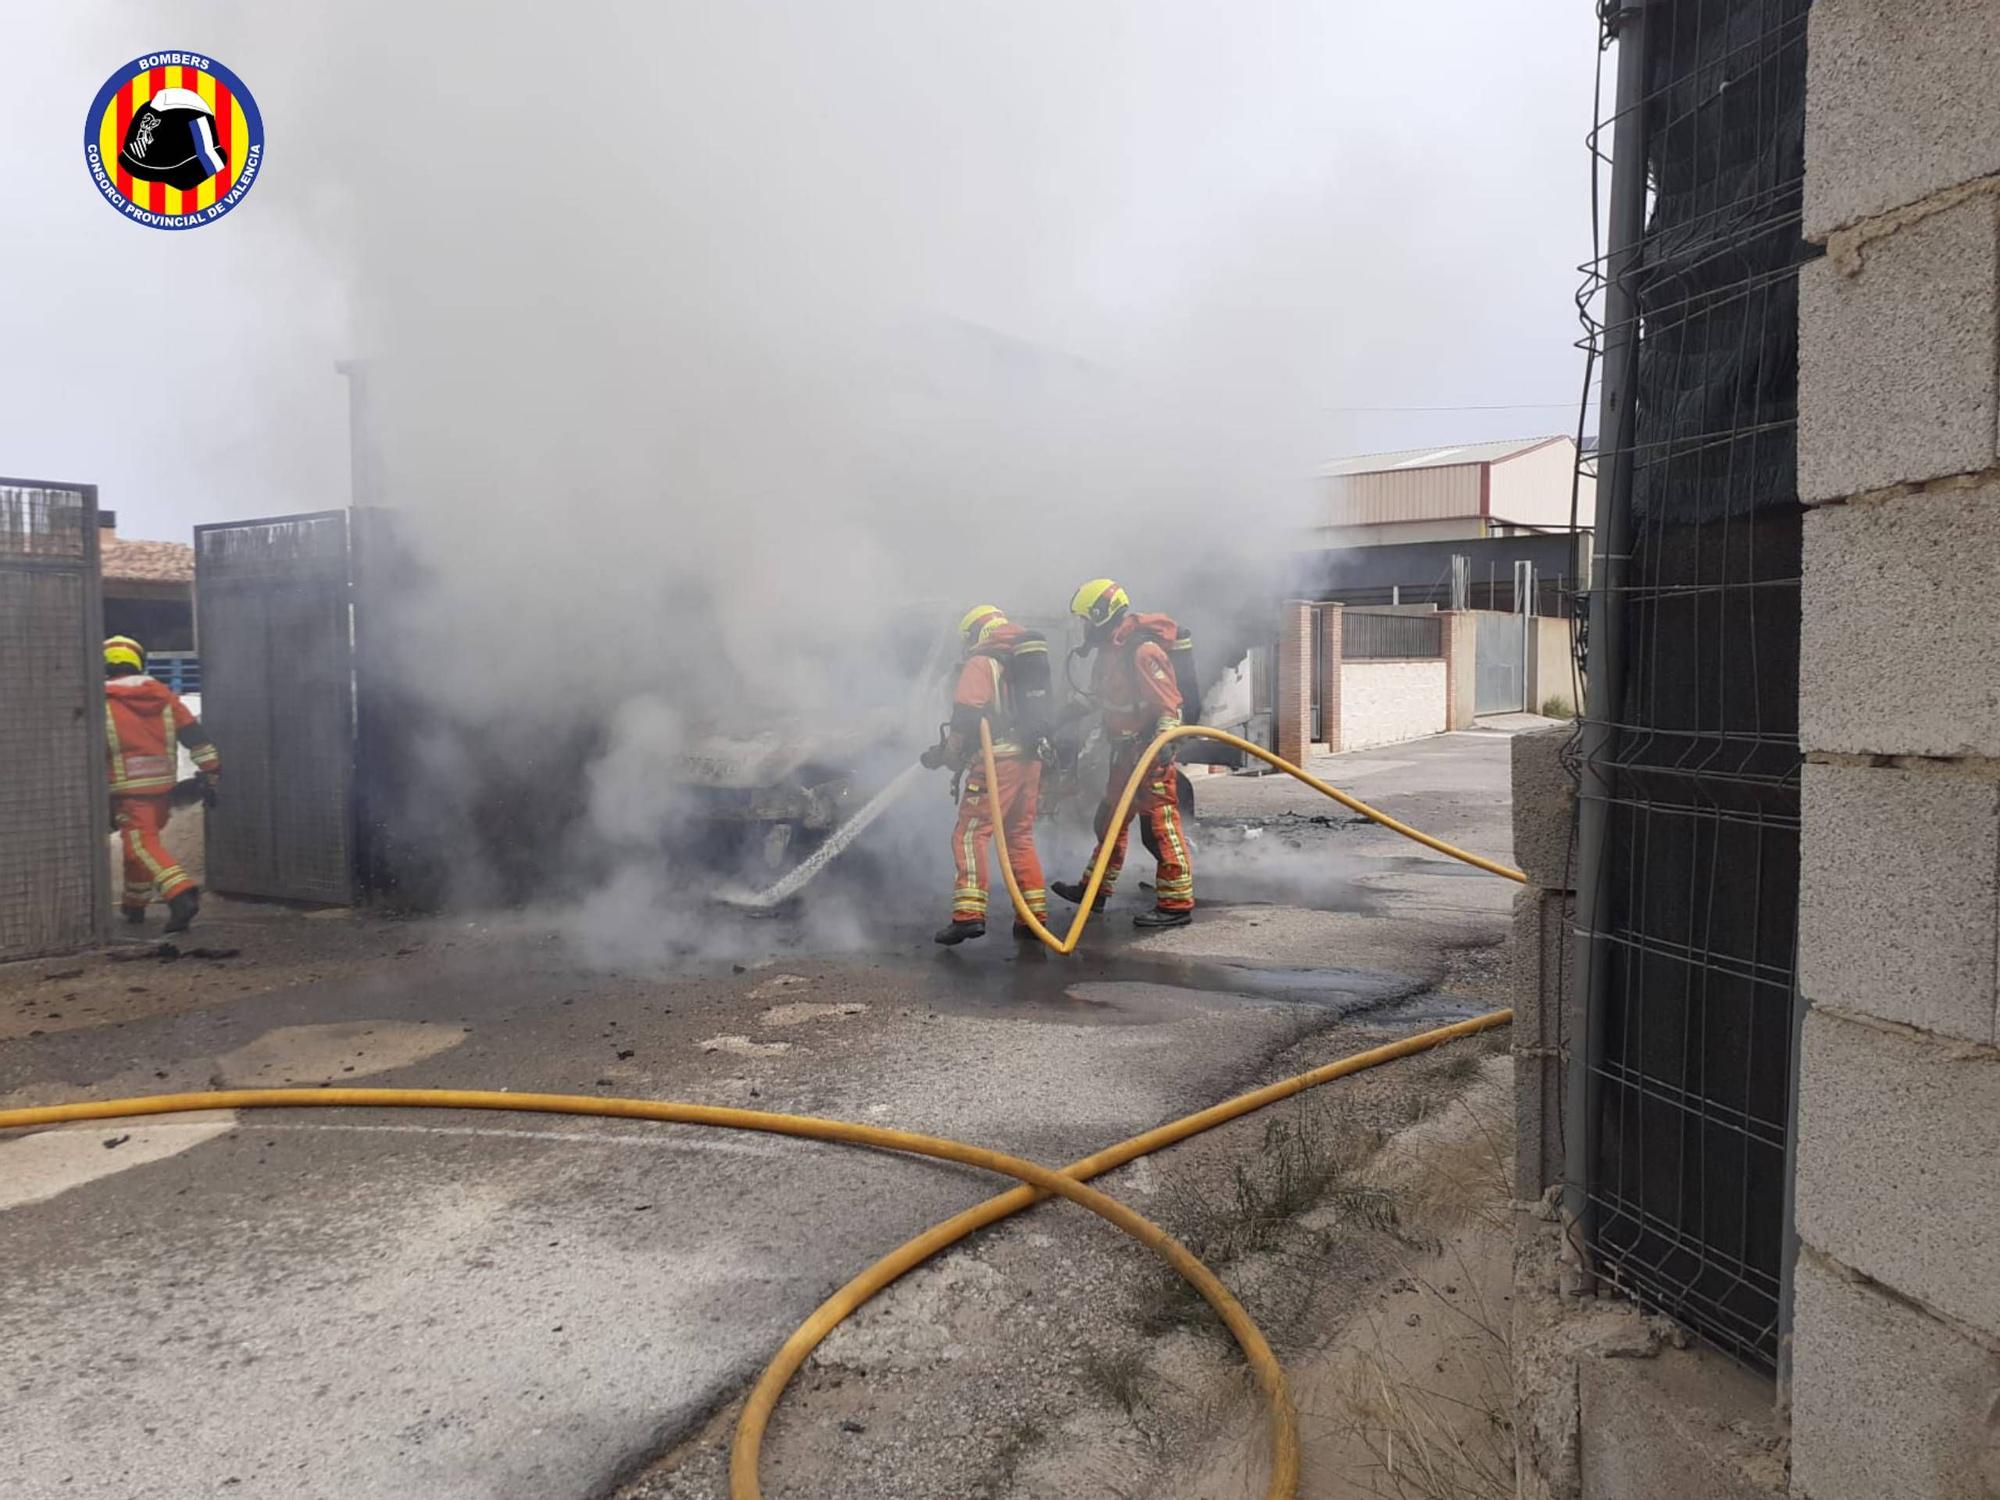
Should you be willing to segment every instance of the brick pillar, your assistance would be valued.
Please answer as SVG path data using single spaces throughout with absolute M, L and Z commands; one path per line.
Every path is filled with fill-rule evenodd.
M 1300 766 L 1307 760 L 1311 720 L 1312 631 L 1315 611 L 1310 601 L 1290 600 L 1281 605 L 1273 698 L 1277 755 Z
M 1320 738 L 1333 753 L 1342 749 L 1341 693 L 1343 649 L 1343 606 L 1339 604 L 1321 605 L 1317 611 L 1320 636 Z

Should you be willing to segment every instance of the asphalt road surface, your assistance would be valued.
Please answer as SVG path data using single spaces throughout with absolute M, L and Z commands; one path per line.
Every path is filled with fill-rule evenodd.
M 9 1354 L 0 1419 L 0 1495 L 31 1497 L 581 1497 L 605 1494 L 735 1393 L 823 1295 L 886 1249 L 997 1188 L 977 1173 L 840 1148 L 717 1131 L 497 1114 L 326 1110 L 93 1125 L 0 1140 L 0 1344 Z M 908 913 L 860 950 L 690 961 L 615 972 L 588 965 L 547 934 L 351 920 L 347 949 L 273 989 L 239 981 L 228 996 L 113 1020 L 23 1025 L 24 982 L 0 983 L 0 1102 L 13 1104 L 196 1088 L 328 1082 L 645 1095 L 817 1114 L 937 1132 L 1058 1164 L 1235 1092 L 1272 1054 L 1349 1013 L 1370 1008 L 1418 1027 L 1467 1008 L 1431 994 L 1453 947 L 1496 940 L 1514 888 L 1424 852 L 1272 779 L 1210 778 L 1200 783 L 1202 912 L 1195 928 L 1143 939 L 1113 920 L 1068 961 L 993 939 L 946 953 L 925 940 L 938 912 Z M 1332 776 L 1400 816 L 1501 858 L 1509 853 L 1506 738 L 1473 732 L 1327 761 Z M 314 929 L 286 914 L 239 923 L 250 947 Z

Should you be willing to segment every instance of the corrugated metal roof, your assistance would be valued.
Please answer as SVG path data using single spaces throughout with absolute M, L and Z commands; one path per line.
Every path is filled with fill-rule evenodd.
M 1358 455 L 1334 461 L 1320 470 L 1321 477 L 1338 477 L 1373 473 L 1497 462 L 1566 436 L 1559 434 L 1452 446 L 1423 448 Z

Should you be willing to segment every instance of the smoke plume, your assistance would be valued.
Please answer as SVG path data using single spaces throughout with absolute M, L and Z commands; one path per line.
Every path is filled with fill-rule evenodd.
M 394 512 L 423 582 L 396 601 L 387 637 L 424 720 L 421 776 L 399 815 L 429 817 L 459 848 L 449 883 L 460 900 L 508 895 L 481 846 L 512 826 L 513 866 L 547 902 L 601 899 L 593 929 L 632 930 L 703 878 L 661 854 L 685 811 L 674 766 L 707 735 L 832 731 L 905 703 L 917 664 L 898 628 L 915 611 L 942 626 L 975 601 L 1050 620 L 1083 578 L 1116 575 L 1139 602 L 1224 637 L 1269 609 L 1288 538 L 1309 518 L 1311 471 L 1328 456 L 1326 408 L 1385 357 L 1391 306 L 1468 296 L 1432 278 L 1424 206 L 1400 201 L 1379 167 L 1352 207 L 1356 154 L 1394 152 L 1395 129 L 1355 120 L 1356 57 L 1387 34 L 1337 7 L 952 3 L 567 5 L 547 10 L 376 3 L 298 21 L 313 68 L 287 71 L 287 109 L 268 104 L 274 149 L 320 186 L 303 217 L 348 290 L 356 361 L 356 483 Z M 941 796 L 882 837 L 913 852 L 888 863 L 944 900 Z M 526 787 L 562 814 L 528 818 Z

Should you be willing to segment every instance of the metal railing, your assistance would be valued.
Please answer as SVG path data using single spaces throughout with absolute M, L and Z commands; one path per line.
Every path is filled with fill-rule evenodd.
M 146 669 L 149 675 L 164 683 L 178 695 L 192 694 L 201 692 L 201 665 L 199 656 L 193 652 L 148 652 L 146 662 Z
M 1349 608 L 1342 613 L 1342 657 L 1344 661 L 1438 659 L 1444 655 L 1443 621 L 1438 615 L 1381 613 Z

